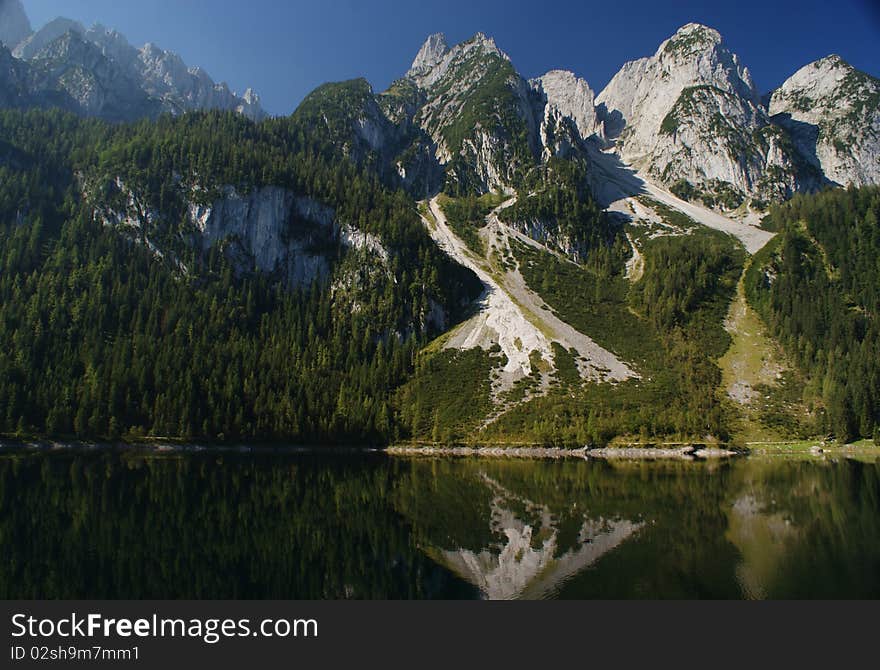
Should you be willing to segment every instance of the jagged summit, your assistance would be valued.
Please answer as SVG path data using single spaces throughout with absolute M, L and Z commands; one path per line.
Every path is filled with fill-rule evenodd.
M 482 32 L 477 32 L 473 37 L 463 43 L 464 44 L 477 44 L 482 46 L 488 50 L 499 54 L 509 60 L 506 54 L 498 48 L 494 38 L 489 36 Z
M 191 110 L 219 109 L 236 111 L 254 120 L 266 116 L 254 91 L 238 97 L 225 83 L 217 83 L 201 68 L 187 66 L 178 54 L 162 49 L 151 42 L 138 49 L 131 45 L 122 34 L 97 23 L 88 29 L 76 20 L 58 17 L 16 43 L 12 56 L 35 69 L 31 76 L 31 95 L 42 98 L 53 91 L 60 92 L 62 101 L 68 96 L 78 102 L 73 111 L 115 120 L 129 120 L 162 112 L 176 114 Z M 1 0 L 0 11 L 9 12 L 16 0 Z M 75 65 L 81 70 L 74 76 L 64 74 L 70 72 L 68 65 Z M 106 104 L 108 100 L 129 101 L 124 104 Z M 138 109 L 137 101 L 148 101 Z M 66 64 L 67 53 L 73 60 Z
M 770 123 L 748 70 L 734 53 L 728 49 L 718 30 L 690 22 L 661 44 L 653 56 L 626 63 L 597 98 L 604 133 L 625 162 L 633 164 L 657 181 L 708 201 L 724 202 L 726 207 L 735 208 L 748 196 L 762 200 L 783 197 L 796 190 L 795 157 L 787 150 L 785 141 Z
M 510 63 L 510 57 L 498 47 L 494 39 L 482 32 L 478 32 L 470 38 L 449 48 L 445 35 L 441 33 L 436 33 L 429 36 L 423 44 L 415 58 L 406 76 L 423 89 L 433 85 L 445 76 L 451 65 L 455 63 L 461 64 L 463 60 L 477 54 L 485 57 L 490 56 L 496 56 Z
M 703 24 L 693 22 L 684 25 L 677 30 L 674 35 L 660 44 L 657 54 L 669 48 L 700 50 L 698 49 L 710 48 L 714 45 L 721 44 L 723 40 L 719 31 Z
M 434 33 L 426 39 L 412 63 L 407 75 L 411 77 L 423 74 L 439 63 L 448 51 L 446 36 L 442 33 Z
M 0 43 L 4 44 L 11 50 L 32 33 L 32 27 L 20 0 L 0 0 Z
M 502 50 L 498 47 L 493 37 L 489 36 L 482 32 L 477 32 L 472 37 L 458 45 L 457 47 L 466 51 L 474 49 L 479 49 L 485 55 L 495 55 L 506 61 L 510 62 L 509 56 Z

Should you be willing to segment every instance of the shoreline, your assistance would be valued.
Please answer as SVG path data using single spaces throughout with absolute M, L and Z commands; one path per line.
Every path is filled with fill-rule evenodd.
M 149 441 L 141 442 L 109 442 L 74 440 L 28 439 L 0 439 L 0 453 L 21 452 L 113 451 L 159 455 L 225 453 L 253 454 L 348 455 L 382 454 L 394 457 L 418 457 L 550 459 L 580 458 L 585 459 L 684 459 L 688 460 L 731 457 L 745 455 L 747 451 L 713 447 L 700 444 L 671 447 L 625 446 L 592 448 L 586 447 L 569 448 L 532 445 L 491 446 L 443 445 L 393 445 L 386 447 L 375 447 L 351 445 L 293 445 L 273 444 L 227 445 Z
M 677 460 L 696 461 L 719 460 L 739 457 L 784 456 L 796 455 L 819 458 L 856 455 L 880 456 L 880 447 L 867 440 L 845 445 L 827 444 L 818 441 L 762 442 L 758 443 L 710 445 L 702 443 L 686 443 L 617 444 L 601 447 L 555 447 L 525 444 L 504 446 L 494 446 L 415 444 L 399 444 L 382 447 L 354 445 L 292 445 L 265 443 L 243 444 L 181 443 L 170 441 L 111 442 L 76 440 L 0 438 L 0 454 L 18 452 L 114 451 L 155 455 L 196 454 L 274 454 L 330 456 L 359 455 L 385 455 L 397 458 L 442 457 L 452 458 L 569 459 L 573 458 L 603 460 Z

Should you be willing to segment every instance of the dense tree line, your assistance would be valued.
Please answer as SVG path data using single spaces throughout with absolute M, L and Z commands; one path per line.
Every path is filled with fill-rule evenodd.
M 437 304 L 452 316 L 480 290 L 476 278 L 444 257 L 423 230 L 411 200 L 347 163 L 330 160 L 307 142 L 308 131 L 291 118 L 255 124 L 232 114 L 206 113 L 115 127 L 55 112 L 0 113 L 0 149 L 0 304 L 0 432 L 110 438 L 152 436 L 218 440 L 288 440 L 298 442 L 389 441 L 401 433 L 389 396 L 411 370 L 413 354 L 433 333 L 425 315 Z M 333 206 L 338 218 L 377 236 L 390 251 L 387 272 L 372 273 L 374 283 L 358 291 L 333 291 L 327 282 L 294 290 L 280 286 L 270 276 L 240 275 L 216 246 L 208 254 L 182 242 L 190 232 L 184 219 L 186 183 L 198 180 L 207 192 L 229 183 L 244 191 L 266 184 L 284 186 Z M 93 207 L 106 194 L 100 187 L 117 175 L 135 188 L 160 215 L 151 236 L 175 247 L 190 271 L 184 275 L 171 263 L 94 220 Z M 337 278 L 361 260 L 332 257 Z
M 826 410 L 826 429 L 841 440 L 877 435 L 880 422 L 880 258 L 880 188 L 869 187 L 860 189 L 830 190 L 818 194 L 796 197 L 786 204 L 775 206 L 770 212 L 771 226 L 781 231 L 778 237 L 755 257 L 746 277 L 747 297 L 811 381 L 812 391 L 823 400 Z

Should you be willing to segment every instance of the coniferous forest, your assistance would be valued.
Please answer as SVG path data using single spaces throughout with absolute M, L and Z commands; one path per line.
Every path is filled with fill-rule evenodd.
M 399 434 L 389 396 L 411 368 L 414 353 L 433 333 L 418 320 L 433 301 L 455 315 L 480 289 L 472 275 L 445 258 L 424 233 L 410 199 L 388 190 L 349 163 L 328 161 L 293 119 L 255 124 L 233 114 L 207 113 L 117 127 L 57 112 L 0 113 L 0 136 L 6 138 L 0 156 L 0 339 L 0 431 L 9 434 L 38 434 L 103 438 L 162 436 L 186 439 L 386 442 Z M 287 289 L 267 275 L 240 276 L 217 246 L 204 255 L 183 244 L 176 247 L 189 272 L 184 275 L 142 245 L 96 222 L 81 183 L 90 175 L 119 175 L 139 185 L 166 218 L 156 236 L 181 237 L 175 221 L 183 206 L 174 189 L 175 173 L 206 175 L 210 183 L 233 184 L 243 190 L 268 182 L 312 194 L 336 208 L 337 214 L 376 234 L 392 251 L 388 276 L 369 290 L 365 308 L 353 312 L 350 296 L 336 297 L 325 283 Z
M 826 408 L 824 430 L 843 441 L 880 435 L 880 237 L 880 188 L 869 187 L 861 189 L 831 190 L 808 196 L 799 196 L 772 209 L 768 223 L 780 234 L 756 255 L 746 277 L 746 287 L 749 299 L 774 334 L 813 382 L 808 391 L 821 398 Z
M 434 338 L 466 317 L 482 287 L 474 274 L 449 259 L 428 236 L 411 195 L 370 171 L 370 162 L 347 160 L 326 134 L 316 133 L 307 105 L 303 113 L 255 123 L 232 113 L 204 112 L 125 125 L 85 119 L 58 111 L 0 112 L 0 339 L 0 432 L 6 435 L 117 439 L 172 438 L 181 440 L 385 444 L 398 440 L 465 441 L 491 407 L 486 367 L 498 363 L 494 352 L 434 358 L 423 351 Z M 555 444 L 605 443 L 616 436 L 730 437 L 729 413 L 716 392 L 721 375 L 716 362 L 730 343 L 721 323 L 743 260 L 741 250 L 722 234 L 706 231 L 646 241 L 644 275 L 634 284 L 621 278 L 628 248 L 623 229 L 601 212 L 584 186 L 584 166 L 559 161 L 528 184 L 538 191 L 502 214 L 507 221 L 550 220 L 556 234 L 577 250 L 578 263 L 563 263 L 522 246 L 515 254 L 527 282 L 565 320 L 639 367 L 645 379 L 610 388 L 565 379 L 567 351 L 557 350 L 559 386 L 503 417 L 487 434 L 494 440 L 516 439 Z M 880 423 L 880 349 L 876 317 L 880 301 L 880 196 L 876 187 L 801 196 L 773 208 L 765 223 L 780 234 L 751 261 L 745 280 L 748 299 L 808 380 L 804 393 L 823 407 L 819 429 L 843 440 L 874 436 Z M 270 184 L 312 197 L 390 250 L 385 267 L 377 271 L 374 259 L 331 245 L 323 250 L 331 273 L 292 287 L 270 273 L 243 272 L 222 246 L 194 246 L 181 182 L 197 177 L 210 198 L 229 184 L 243 194 Z M 112 183 L 127 183 L 159 214 L 142 237 L 123 235 L 96 216 L 96 204 L 118 198 Z M 446 198 L 450 224 L 479 252 L 482 220 L 500 198 Z M 531 382 L 527 378 L 516 392 L 524 399 Z M 156 254 L 145 233 L 167 252 Z M 290 235 L 308 223 L 293 220 Z M 441 322 L 426 317 L 440 310 Z

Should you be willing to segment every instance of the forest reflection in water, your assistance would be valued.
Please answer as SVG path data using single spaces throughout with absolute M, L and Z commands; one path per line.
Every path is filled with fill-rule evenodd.
M 6 451 L 0 457 L 0 598 L 757 598 L 880 597 L 880 465 L 849 460 L 742 458 L 719 462 L 393 458 L 379 454 L 341 455 L 211 452 L 161 454 L 113 450 Z

